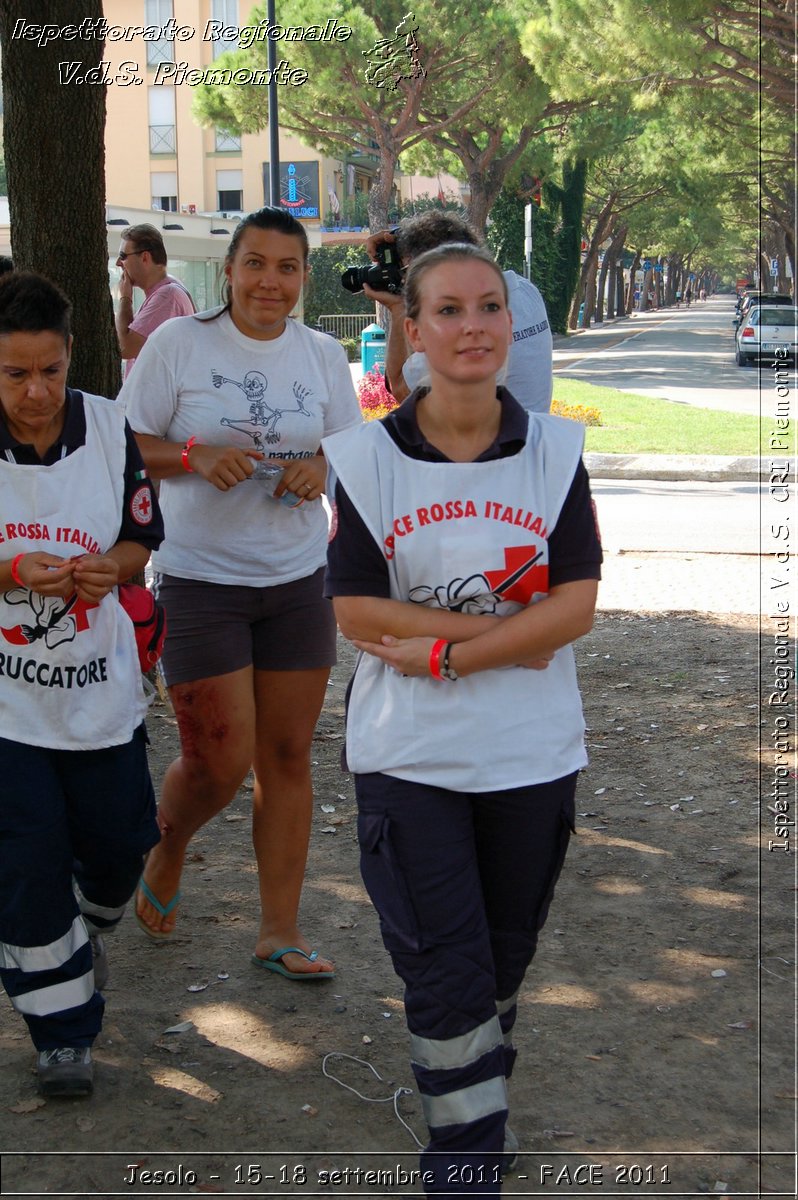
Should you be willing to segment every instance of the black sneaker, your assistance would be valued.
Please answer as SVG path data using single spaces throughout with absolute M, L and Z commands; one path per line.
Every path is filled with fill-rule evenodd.
M 104 989 L 108 981 L 109 971 L 107 954 L 103 938 L 98 932 L 89 936 L 92 951 L 95 987 L 99 992 Z
M 39 1090 L 44 1096 L 55 1097 L 73 1097 L 89 1095 L 93 1089 L 93 1066 L 90 1047 L 66 1047 L 40 1051 L 37 1060 Z

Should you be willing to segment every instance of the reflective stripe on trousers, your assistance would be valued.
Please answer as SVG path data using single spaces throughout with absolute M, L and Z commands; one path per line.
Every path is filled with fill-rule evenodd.
M 507 1111 L 507 1087 L 515 1057 L 512 1039 L 518 990 L 533 956 L 564 856 L 572 823 L 576 775 L 552 783 L 493 793 L 463 795 L 378 774 L 355 776 L 362 876 L 379 915 L 383 940 L 405 985 L 405 1009 L 411 1036 L 412 1064 L 431 1137 L 420 1166 L 435 1179 L 427 1194 L 498 1196 Z

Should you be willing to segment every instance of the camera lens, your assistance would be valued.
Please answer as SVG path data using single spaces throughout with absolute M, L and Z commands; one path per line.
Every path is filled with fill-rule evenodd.
M 343 272 L 341 276 L 341 284 L 347 290 L 353 293 L 361 292 L 363 287 L 363 283 L 370 268 L 362 268 L 352 267 Z

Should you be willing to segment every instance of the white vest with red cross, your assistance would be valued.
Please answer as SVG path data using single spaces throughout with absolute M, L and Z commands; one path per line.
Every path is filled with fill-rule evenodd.
M 403 454 L 379 422 L 324 439 L 323 448 L 333 470 L 386 557 L 393 599 L 466 612 L 507 616 L 545 597 L 548 591 L 548 536 L 556 523 L 579 462 L 583 437 L 581 424 L 531 413 L 525 449 L 510 457 L 477 463 L 423 462 Z M 347 718 L 347 763 L 354 773 L 379 772 L 467 793 L 506 789 L 558 779 L 585 765 L 584 724 L 571 646 L 559 650 L 545 671 L 513 667 L 479 672 L 451 683 L 428 677 L 403 677 L 373 656 L 362 655 L 355 671 Z
M 138 662 L 132 622 L 120 606 L 115 589 L 95 605 L 70 597 L 48 597 L 15 585 L 0 595 L 0 736 L 31 745 L 72 750 L 86 750 L 127 743 L 142 720 L 147 706 Z M 86 443 L 52 465 L 20 465 L 0 458 L 0 558 L 12 559 L 22 552 L 43 551 L 66 559 L 86 553 L 104 554 L 117 542 L 122 518 L 125 459 L 124 410 L 112 401 L 84 394 Z

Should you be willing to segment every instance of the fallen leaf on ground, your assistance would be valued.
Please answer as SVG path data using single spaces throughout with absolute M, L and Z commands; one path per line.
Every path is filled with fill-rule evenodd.
M 39 1097 L 34 1097 L 27 1100 L 21 1101 L 17 1105 L 10 1107 L 8 1111 L 18 1114 L 27 1114 L 37 1110 L 46 1104 L 45 1098 Z

